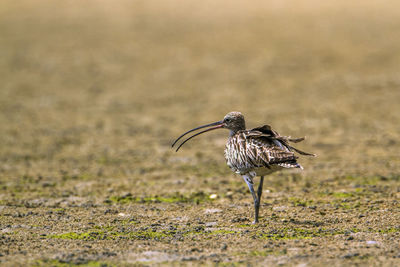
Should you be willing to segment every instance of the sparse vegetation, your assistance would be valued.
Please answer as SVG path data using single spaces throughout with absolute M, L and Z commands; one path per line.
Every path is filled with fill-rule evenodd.
M 111 264 L 103 262 L 95 261 L 88 261 L 83 263 L 75 264 L 61 261 L 57 260 L 36 260 L 32 265 L 32 267 L 49 267 L 47 266 L 56 267 L 112 267 L 116 266 L 115 264 Z
M 112 196 L 104 202 L 108 203 L 118 203 L 122 204 L 133 203 L 189 203 L 187 202 L 198 204 L 202 202 L 212 200 L 206 194 L 202 192 L 194 193 L 186 196 L 178 193 L 174 195 L 162 197 L 163 196 L 145 197 L 135 197 L 129 194 L 122 196 Z

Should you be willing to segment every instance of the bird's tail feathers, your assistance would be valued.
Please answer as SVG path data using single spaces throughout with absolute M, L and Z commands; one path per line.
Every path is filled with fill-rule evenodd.
M 292 138 L 289 136 L 276 136 L 275 138 L 280 141 L 290 150 L 292 150 L 302 155 L 311 156 L 315 157 L 316 155 L 316 154 L 305 152 L 294 147 L 290 145 L 289 146 L 289 142 L 296 143 L 300 142 L 306 139 L 304 138 L 306 137 L 296 138 Z
M 284 168 L 298 168 L 302 170 L 303 170 L 303 168 L 299 163 L 295 162 L 287 162 L 283 163 L 279 163 L 278 165 Z

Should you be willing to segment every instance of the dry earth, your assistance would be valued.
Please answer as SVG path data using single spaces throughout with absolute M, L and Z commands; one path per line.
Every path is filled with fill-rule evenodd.
M 193 265 L 234 266 L 238 265 L 337 266 L 400 266 L 400 5 L 398 1 L 333 1 L 274 1 L 249 3 L 245 1 L 7 1 L 0 4 L 0 265 L 67 266 Z M 299 148 L 319 154 L 317 158 L 300 158 L 305 171 L 276 173 L 266 178 L 260 224 L 252 225 L 252 200 L 244 182 L 224 165 L 223 148 L 228 132 L 220 131 L 197 137 L 176 154 L 170 148 L 171 141 L 187 129 L 221 119 L 230 110 L 240 110 L 246 115 L 248 127 L 270 124 L 283 135 L 309 137 Z

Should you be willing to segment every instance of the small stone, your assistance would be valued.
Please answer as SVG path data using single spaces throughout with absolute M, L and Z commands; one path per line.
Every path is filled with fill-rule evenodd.
M 212 194 L 208 197 L 211 199 L 215 199 L 219 196 L 216 194 Z
M 206 227 L 212 227 L 217 225 L 217 222 L 207 222 L 205 223 Z
M 221 212 L 223 211 L 220 209 L 215 209 L 217 208 L 213 209 L 207 209 L 205 210 L 205 214 L 208 214 Z

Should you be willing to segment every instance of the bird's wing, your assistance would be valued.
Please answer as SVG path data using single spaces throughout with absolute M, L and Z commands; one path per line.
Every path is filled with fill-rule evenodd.
M 254 167 L 269 167 L 272 165 L 285 165 L 282 167 L 297 167 L 299 166 L 296 161 L 297 157 L 294 152 L 287 148 L 285 144 L 280 141 L 273 136 L 257 131 L 250 130 L 243 133 L 246 139 L 245 143 L 246 147 L 247 155 L 248 159 Z
M 296 167 L 301 168 L 295 159 L 299 158 L 294 154 L 296 152 L 302 155 L 316 156 L 313 154 L 304 152 L 295 148 L 288 143 L 293 142 L 295 143 L 304 140 L 304 138 L 298 138 L 294 139 L 290 137 L 281 136 L 268 125 L 263 126 L 241 132 L 242 139 L 245 139 L 246 148 L 248 159 L 252 164 L 254 166 L 261 166 L 268 167 L 272 165 L 279 165 L 286 168 Z
M 251 169 L 263 167 L 270 168 L 274 166 L 278 166 L 286 168 L 302 168 L 300 164 L 297 163 L 295 152 L 304 155 L 315 155 L 313 154 L 301 151 L 291 146 L 288 142 L 299 142 L 305 138 L 293 139 L 289 137 L 281 136 L 267 125 L 263 126 L 249 130 L 240 131 L 233 136 L 228 140 L 227 147 L 225 156 L 228 164 L 234 171 L 243 173 Z
M 290 151 L 296 152 L 302 155 L 313 156 L 317 156 L 314 154 L 302 151 L 290 145 L 290 142 L 295 143 L 301 142 L 301 141 L 305 140 L 305 137 L 299 138 L 292 138 L 289 136 L 281 136 L 268 125 L 263 125 L 265 126 L 258 127 L 247 131 L 249 137 L 258 138 L 264 138 L 272 140 L 277 140 L 281 145 L 285 147 Z

